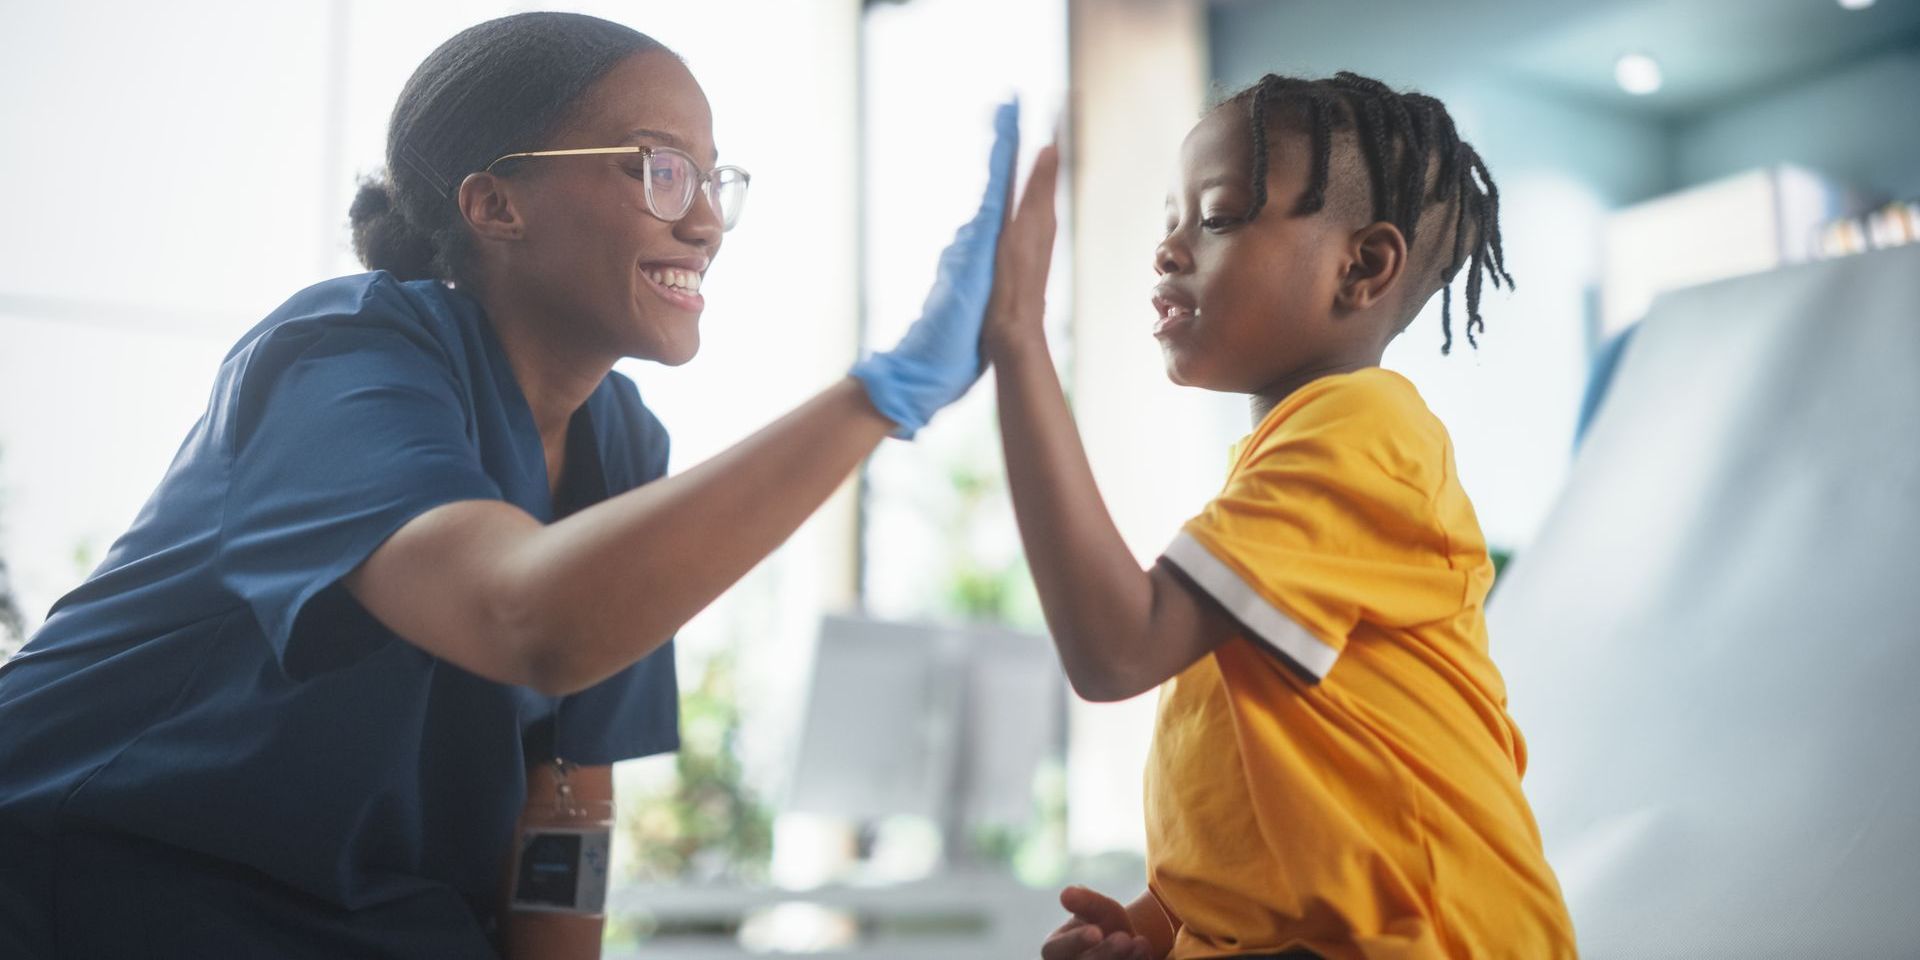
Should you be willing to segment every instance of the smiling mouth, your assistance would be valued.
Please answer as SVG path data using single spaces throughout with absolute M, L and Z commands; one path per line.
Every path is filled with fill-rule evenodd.
M 675 306 L 698 311 L 704 307 L 704 299 L 700 292 L 703 279 L 702 272 L 685 268 L 658 266 L 641 267 L 642 276 L 646 279 L 650 288 L 662 299 Z

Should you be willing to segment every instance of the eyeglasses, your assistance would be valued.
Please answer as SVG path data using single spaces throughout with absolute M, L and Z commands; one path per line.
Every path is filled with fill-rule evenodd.
M 705 173 L 691 156 L 677 149 L 651 146 L 622 146 L 618 147 L 584 148 L 513 153 L 497 158 L 485 168 L 488 173 L 504 163 L 532 158 L 593 155 L 632 155 L 637 160 L 621 163 L 628 174 L 642 181 L 649 210 L 662 221 L 672 222 L 680 220 L 690 211 L 696 195 L 704 191 L 711 206 L 722 222 L 723 230 L 730 230 L 737 224 L 743 209 L 751 174 L 738 166 L 719 166 Z

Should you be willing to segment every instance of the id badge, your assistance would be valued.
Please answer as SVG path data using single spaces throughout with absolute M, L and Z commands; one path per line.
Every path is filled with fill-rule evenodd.
M 559 766 L 556 794 L 551 804 L 530 808 L 520 827 L 509 907 L 514 910 L 596 916 L 604 913 L 610 866 L 612 816 L 611 803 L 582 803 L 574 797 L 567 775 L 571 766 L 562 762 Z
M 597 915 L 604 913 L 608 876 L 611 831 L 605 827 L 530 827 L 521 833 L 518 862 L 511 906 L 515 910 Z

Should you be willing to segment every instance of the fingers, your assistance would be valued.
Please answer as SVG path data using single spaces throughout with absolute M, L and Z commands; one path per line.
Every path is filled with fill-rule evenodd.
M 1009 205 L 1014 170 L 1019 144 L 1019 103 L 1017 98 L 996 108 L 994 120 L 995 138 L 989 159 L 989 179 L 980 210 L 980 218 L 989 223 L 1002 218 Z
M 1071 913 L 1093 925 L 1105 930 L 1131 931 L 1131 923 L 1124 906 L 1113 899 L 1088 888 L 1075 885 L 1063 889 L 1060 896 L 1060 904 Z
M 1077 955 L 1077 960 L 1149 960 L 1150 952 L 1145 939 L 1122 933 L 1112 933 L 1090 948 L 1084 950 Z
M 1045 224 L 1047 239 L 1051 240 L 1054 225 L 1059 159 L 1059 146 L 1055 143 L 1042 148 L 1036 157 L 1033 169 L 1015 215 L 1018 220 Z
M 1071 921 L 1045 940 L 1041 950 L 1041 960 L 1079 960 L 1091 949 L 1103 944 L 1103 935 L 1101 929 L 1076 921 Z
M 1003 231 L 1001 247 L 1014 256 L 1049 258 L 1057 228 L 1055 206 L 1057 189 L 1058 155 L 1057 145 L 1049 145 L 1040 151 L 1023 194 Z
M 1051 145 L 1042 150 L 1035 162 L 1032 175 L 1015 211 L 1002 231 L 997 254 L 998 272 L 1008 277 L 1018 276 L 1019 282 L 1012 285 L 1000 284 L 1007 296 L 1036 296 L 1045 289 L 1057 227 L 1054 209 L 1059 151 Z

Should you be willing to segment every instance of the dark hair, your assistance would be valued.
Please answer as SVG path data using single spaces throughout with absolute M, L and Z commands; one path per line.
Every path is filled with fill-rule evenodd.
M 570 117 L 580 98 L 611 69 L 633 54 L 667 48 L 632 28 L 579 13 L 533 12 L 501 17 L 463 30 L 434 50 L 413 73 L 398 98 L 389 124 L 385 173 L 362 182 L 349 210 L 355 252 L 368 269 L 390 271 L 402 279 L 464 280 L 469 240 L 455 200 L 460 181 L 504 154 L 534 150 Z
M 1370 218 L 1397 226 L 1414 252 L 1418 228 L 1430 212 L 1440 214 L 1425 222 L 1445 230 L 1446 257 L 1410 255 L 1411 267 L 1426 299 L 1436 284 L 1443 293 L 1443 354 L 1451 351 L 1451 283 L 1463 264 L 1468 267 L 1466 336 L 1477 349 L 1476 330 L 1485 330 L 1479 311 L 1482 274 L 1511 290 L 1514 282 L 1506 270 L 1498 223 L 1499 192 L 1475 148 L 1461 140 L 1442 102 L 1420 93 L 1397 93 L 1377 80 L 1343 71 L 1331 78 L 1311 80 L 1269 74 L 1224 102 L 1247 103 L 1252 135 L 1252 200 L 1245 218 L 1251 221 L 1265 205 L 1270 127 L 1284 124 L 1308 135 L 1311 163 L 1308 186 L 1292 207 L 1292 215 L 1309 215 L 1325 208 L 1335 133 L 1353 131 L 1371 202 Z M 1357 181 L 1357 171 L 1335 171 Z M 1436 251 L 1431 237 L 1424 250 Z

